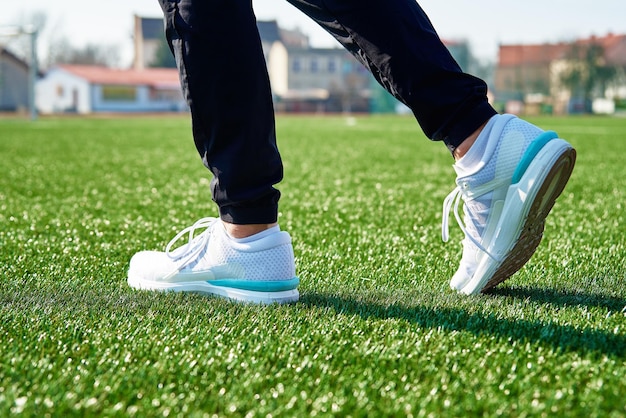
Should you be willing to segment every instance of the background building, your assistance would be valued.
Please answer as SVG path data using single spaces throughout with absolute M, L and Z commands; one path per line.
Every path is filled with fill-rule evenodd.
M 277 111 L 302 112 L 310 112 L 369 111 L 371 76 L 351 55 L 341 48 L 320 49 L 311 47 L 307 36 L 297 29 L 291 30 L 280 28 L 276 21 L 258 21 L 257 23 Z M 135 28 L 134 32 L 135 48 L 134 69 L 150 67 L 156 60 L 156 56 L 164 41 L 163 19 L 159 18 L 150 18 L 135 16 Z
M 45 77 L 37 83 L 37 108 L 42 113 L 76 113 L 85 114 L 95 112 L 163 112 L 179 111 L 187 109 L 180 88 L 178 74 L 175 69 L 156 68 L 120 70 L 97 66 L 62 65 L 50 69 Z
M 258 21 L 257 23 L 274 97 L 274 103 L 277 111 L 296 112 L 395 112 L 399 103 L 378 84 L 364 66 L 343 48 L 314 48 L 310 46 L 308 37 L 298 29 L 288 30 L 279 27 L 277 21 Z M 163 22 L 162 18 L 150 18 L 135 16 L 135 51 L 134 68 L 140 69 L 154 64 L 157 52 L 164 41 Z M 445 42 L 455 58 L 464 70 L 471 64 L 471 56 L 467 42 Z
M 626 35 L 609 35 L 602 37 L 593 37 L 565 43 L 530 45 L 501 45 L 494 80 L 496 100 L 501 103 L 505 111 L 532 113 L 544 112 L 567 113 L 588 112 L 592 110 L 594 101 L 607 100 L 617 102 L 626 98 L 626 80 L 624 76 L 626 67 Z
M 0 111 L 11 111 L 9 112 L 22 111 L 28 109 L 29 103 L 29 64 L 0 45 Z
M 164 24 L 162 18 L 147 18 L 136 15 L 134 17 L 134 30 L 133 34 L 134 50 L 133 69 L 140 70 L 152 66 L 163 39 L 164 35 Z

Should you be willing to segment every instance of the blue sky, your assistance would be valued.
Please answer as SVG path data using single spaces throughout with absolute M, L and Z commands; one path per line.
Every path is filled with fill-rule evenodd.
M 423 0 L 419 2 L 425 10 L 443 39 L 467 39 L 476 55 L 484 59 L 496 60 L 498 44 L 556 42 L 594 35 L 602 36 L 608 33 L 626 34 L 626 0 L 526 0 L 522 1 L 490 0 Z M 157 17 L 161 15 L 157 0 L 35 0 L 13 1 L 3 0 L 2 13 L 0 17 L 0 27 L 22 22 L 35 11 L 44 11 L 47 15 L 47 25 L 42 37 L 41 54 L 45 53 L 45 40 L 55 37 L 65 36 L 78 46 L 88 43 L 100 42 L 119 47 L 123 66 L 129 62 L 132 56 L 132 14 Z M 314 23 L 285 1 L 277 0 L 253 0 L 258 20 L 277 19 L 283 27 L 291 28 L 298 27 L 309 35 L 313 44 L 320 47 L 336 46 L 335 41 Z

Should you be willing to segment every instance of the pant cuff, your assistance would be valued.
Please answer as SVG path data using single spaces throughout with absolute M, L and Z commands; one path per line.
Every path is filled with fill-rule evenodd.
M 220 218 L 224 221 L 230 223 L 243 225 L 248 224 L 269 224 L 277 222 L 278 214 L 278 205 L 270 205 L 272 206 L 260 207 L 245 207 L 227 206 L 219 208 Z
M 482 102 L 482 103 L 468 111 L 461 112 L 461 116 L 452 121 L 449 129 L 445 134 L 440 134 L 448 149 L 452 152 L 468 137 L 478 129 L 483 124 L 492 117 L 498 113 L 488 102 Z

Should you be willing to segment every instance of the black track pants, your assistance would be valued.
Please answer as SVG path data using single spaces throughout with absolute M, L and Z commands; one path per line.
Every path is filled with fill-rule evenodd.
M 276 222 L 279 191 L 273 187 L 282 179 L 283 169 L 276 143 L 273 108 L 269 79 L 254 14 L 250 0 L 159 0 L 165 16 L 166 35 L 177 60 L 183 91 L 191 109 L 194 141 L 204 163 L 213 172 L 212 193 L 223 220 L 239 224 Z M 451 150 L 497 112 L 486 101 L 487 86 L 483 81 L 463 72 L 440 40 L 425 13 L 414 0 L 287 0 L 323 27 L 372 72 L 377 81 L 412 110 L 422 129 L 429 138 L 443 141 Z

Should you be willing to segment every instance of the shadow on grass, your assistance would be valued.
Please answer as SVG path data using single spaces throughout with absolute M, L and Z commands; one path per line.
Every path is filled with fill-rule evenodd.
M 618 313 L 626 308 L 626 299 L 622 298 L 606 296 L 605 295 L 571 291 L 564 291 L 526 287 L 516 288 L 499 288 L 497 287 L 489 291 L 489 295 L 500 297 L 507 297 L 526 300 L 539 303 L 549 304 L 557 306 L 582 306 L 603 308 L 614 313 Z
M 503 319 L 491 314 L 468 313 L 461 309 L 420 306 L 407 306 L 395 304 L 387 306 L 370 302 L 364 302 L 352 298 L 314 293 L 302 294 L 300 302 L 303 306 L 310 306 L 330 308 L 339 314 L 357 315 L 365 319 L 402 319 L 423 328 L 463 332 L 469 332 L 478 336 L 494 336 L 506 340 L 515 340 L 521 342 L 536 342 L 549 345 L 558 350 L 586 353 L 594 353 L 623 358 L 626 354 L 626 335 L 613 333 L 606 331 L 538 321 Z M 550 295 L 537 291 L 537 298 L 542 297 L 548 299 Z M 615 300 L 610 306 L 616 306 L 625 301 Z M 515 297 L 533 297 L 521 293 Z M 592 297 L 599 306 L 606 306 Z
M 443 307 L 420 305 L 412 306 L 396 302 L 382 303 L 350 297 L 311 292 L 302 293 L 298 306 L 333 309 L 337 314 L 358 316 L 364 319 L 399 319 L 426 329 L 440 329 L 446 331 L 466 332 L 478 336 L 493 336 L 502 340 L 545 344 L 562 351 L 605 355 L 622 359 L 626 357 L 626 336 L 623 330 L 615 333 L 609 331 L 536 320 L 501 318 L 497 313 L 469 313 L 461 307 Z M 175 311 L 180 308 L 187 314 L 188 305 L 182 304 L 190 296 L 185 294 L 173 294 L 166 297 L 157 293 L 141 293 L 141 297 L 133 293 L 103 292 L 88 288 L 65 287 L 54 292 L 20 288 L 16 289 L 0 282 L 0 302 L 7 311 L 15 313 L 37 311 L 47 315 L 57 312 L 67 313 L 70 309 L 75 317 L 85 316 L 96 318 L 106 315 L 136 316 L 138 312 L 153 310 Z M 561 306 L 583 306 L 604 308 L 619 315 L 626 304 L 626 299 L 603 296 L 599 294 L 526 288 L 504 288 L 491 291 L 493 297 L 514 298 Z M 208 309 L 204 298 L 199 298 L 200 304 L 190 303 L 202 310 Z M 224 306 L 241 307 L 237 304 Z

